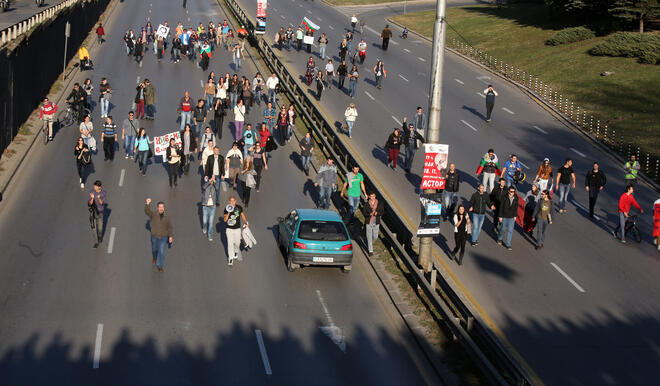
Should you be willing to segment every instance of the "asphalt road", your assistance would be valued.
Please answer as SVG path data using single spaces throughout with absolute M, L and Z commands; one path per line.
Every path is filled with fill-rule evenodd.
M 513 86 L 449 53 L 445 57 L 441 134 L 441 142 L 449 145 L 451 162 L 455 162 L 463 180 L 460 196 L 467 201 L 479 182 L 474 173 L 481 157 L 488 148 L 494 148 L 502 165 L 510 153 L 517 154 L 531 180 L 542 159 L 549 156 L 555 171 L 568 156 L 573 159 L 577 177 L 577 188 L 569 197 L 568 213 L 554 216 L 545 247 L 539 251 L 517 231 L 513 238 L 511 253 L 495 243 L 490 219 L 486 220 L 479 247 L 468 247 L 463 267 L 455 266 L 446 253 L 454 246 L 451 225 L 443 226 L 441 237 L 436 238 L 435 257 L 450 269 L 452 276 L 459 281 L 492 327 L 501 332 L 527 361 L 542 380 L 549 384 L 582 384 L 605 383 L 645 384 L 659 376 L 660 358 L 655 349 L 660 342 L 659 306 L 648 300 L 660 295 L 658 254 L 651 242 L 651 206 L 659 194 L 645 186 L 638 187 L 635 196 L 646 212 L 638 218 L 645 237 L 641 244 L 621 244 L 609 233 L 616 225 L 617 202 L 624 185 L 622 167 L 590 142 L 568 128 Z M 359 114 L 351 143 L 372 176 L 376 177 L 414 229 L 419 221 L 418 187 L 421 181 L 422 152 L 418 151 L 411 176 L 387 167 L 383 146 L 388 135 L 404 116 L 412 117 L 417 106 L 428 107 L 430 43 L 412 34 L 405 40 L 399 39 L 400 29 L 393 27 L 394 37 L 387 52 L 380 50 L 380 32 L 386 22 L 382 19 L 392 13 L 392 6 L 363 8 L 367 26 L 363 36 L 368 44 L 366 64 L 360 67 L 361 76 L 355 100 Z M 306 15 L 321 27 L 319 32 L 326 32 L 330 41 L 327 52 L 338 60 L 336 48 L 346 31 L 353 8 L 330 7 L 321 1 L 274 0 L 269 2 L 267 39 L 271 39 L 280 26 L 298 25 Z M 608 185 L 600 195 L 596 210 L 598 220 L 590 221 L 587 212 L 588 200 L 584 185 L 584 176 L 596 159 L 608 177 Z M 343 122 L 343 112 L 351 101 L 345 93 L 333 88 L 324 92 L 319 106 L 338 123 Z M 283 49 L 281 56 L 289 69 L 303 76 L 308 53 Z M 492 124 L 484 123 L 485 105 L 481 92 L 490 82 L 498 92 Z M 382 58 L 388 73 L 381 90 L 376 89 L 372 69 L 378 57 Z M 245 11 L 254 15 L 254 4 L 240 0 Z M 318 48 L 313 48 L 314 59 L 319 67 Z M 523 195 L 531 188 L 526 182 L 521 189 Z M 358 31 L 353 48 L 361 37 Z M 308 92 L 315 95 L 315 86 Z
M 45 1 L 44 5 L 39 8 L 34 0 L 13 0 L 10 5 L 10 8 L 5 12 L 0 12 L 0 30 L 4 29 L 12 25 L 29 18 L 41 12 L 49 7 L 56 5 L 64 1 L 65 0 L 57 0 Z
M 150 164 L 146 177 L 139 176 L 135 164 L 118 153 L 114 163 L 104 162 L 100 153 L 93 158 L 94 171 L 85 190 L 80 190 L 72 153 L 77 131 L 72 126 L 57 133 L 51 145 L 36 144 L 7 193 L 0 209 L 0 331 L 0 372 L 3 385 L 52 384 L 170 384 L 175 385 L 234 384 L 438 384 L 410 337 L 360 251 L 356 248 L 353 273 L 345 274 L 338 269 L 309 268 L 293 273 L 287 272 L 273 232 L 277 217 L 296 207 L 310 207 L 314 204 L 304 187 L 310 182 L 293 164 L 294 146 L 282 147 L 275 152 L 264 175 L 261 193 L 254 193 L 247 216 L 259 244 L 231 268 L 227 267 L 224 235 L 216 234 L 212 243 L 202 236 L 199 216 L 200 178 L 195 171 L 183 178 L 175 190 L 167 186 L 167 172 L 161 163 Z M 207 76 L 188 60 L 175 64 L 165 59 L 159 62 L 148 52 L 141 68 L 125 55 L 121 37 L 126 29 L 143 25 L 148 16 L 156 23 L 162 20 L 221 21 L 224 17 L 213 2 L 188 2 L 188 13 L 169 1 L 121 2 L 108 21 L 108 38 L 98 54 L 92 53 L 96 69 L 88 74 L 97 88 L 101 77 L 107 77 L 114 90 L 110 114 L 121 123 L 132 104 L 137 77 L 150 79 L 158 90 L 157 119 L 142 124 L 153 137 L 178 129 L 176 106 L 185 89 L 195 98 L 201 96 L 200 80 Z M 149 233 L 143 209 L 145 196 L 164 201 L 174 224 L 174 244 L 167 252 L 164 273 L 158 273 L 151 264 Z M 92 181 L 103 180 L 110 209 L 103 244 L 94 250 L 85 201 Z M 215 53 L 211 66 L 217 73 L 229 71 L 228 55 Z M 330 326 L 338 327 L 337 341 L 346 345 L 345 353 L 320 328 Z M 223 152 L 230 148 L 230 134 L 225 124 L 222 146 Z M 100 125 L 99 108 L 93 110 L 94 125 Z M 253 75 L 255 70 L 249 62 L 243 73 Z M 231 188 L 220 196 L 224 203 L 232 193 Z M 247 120 L 258 122 L 258 113 Z

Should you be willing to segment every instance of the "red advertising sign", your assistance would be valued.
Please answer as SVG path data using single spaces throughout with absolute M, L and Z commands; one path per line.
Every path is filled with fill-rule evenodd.
M 425 148 L 425 157 L 421 189 L 444 189 L 445 185 L 445 181 L 444 176 L 446 172 L 448 160 L 448 145 L 444 144 L 424 144 Z
M 267 4 L 267 0 L 257 0 L 257 10 L 256 17 L 261 18 L 266 18 L 266 12 Z
M 654 206 L 654 219 L 653 236 L 656 237 L 660 237 L 660 199 L 659 199 L 655 201 Z

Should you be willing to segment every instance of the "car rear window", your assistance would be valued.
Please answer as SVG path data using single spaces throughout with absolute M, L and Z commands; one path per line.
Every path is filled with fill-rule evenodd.
M 305 240 L 324 241 L 346 241 L 349 239 L 344 226 L 343 223 L 336 221 L 325 221 L 314 220 L 310 221 L 302 221 L 299 228 L 298 237 Z

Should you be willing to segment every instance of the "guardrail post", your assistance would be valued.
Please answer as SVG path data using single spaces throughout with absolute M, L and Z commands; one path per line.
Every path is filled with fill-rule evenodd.
M 650 155 L 651 154 L 647 153 L 646 161 L 646 165 L 645 172 L 648 176 L 649 173 L 650 159 Z
M 656 166 L 655 175 L 656 181 L 660 176 L 660 159 L 656 159 Z
M 579 124 L 580 118 L 580 106 L 577 106 L 576 114 L 576 118 L 575 122 Z
M 636 152 L 636 159 L 639 160 L 640 160 L 640 148 L 638 145 Z
M 434 291 L 436 289 L 437 275 L 437 270 L 433 269 L 431 271 L 431 287 Z
M 590 120 L 589 127 L 590 133 L 593 133 L 593 115 L 590 116 Z
M 616 151 L 615 149 L 616 147 L 616 138 L 615 129 L 613 129 L 611 135 L 611 148 Z
M 606 143 L 607 143 L 609 139 L 607 129 L 608 131 L 608 129 L 607 125 L 604 125 L 603 141 Z
M 424 274 L 424 270 L 421 268 L 417 268 L 418 271 L 421 277 L 422 276 L 423 278 Z M 420 291 L 421 289 L 421 287 L 418 282 L 417 285 L 417 291 Z
M 600 120 L 597 121 L 596 138 L 599 139 L 600 133 Z
M 575 119 L 574 118 L 574 104 L 575 103 L 571 102 L 570 115 L 571 120 Z
M 467 331 L 470 332 L 473 328 L 474 321 L 474 317 L 472 316 L 468 316 L 466 326 Z

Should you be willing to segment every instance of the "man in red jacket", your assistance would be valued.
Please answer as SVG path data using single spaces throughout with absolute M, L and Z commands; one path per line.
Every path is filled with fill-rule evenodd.
M 621 196 L 619 200 L 618 209 L 620 223 L 621 235 L 621 242 L 625 244 L 625 225 L 626 221 L 629 216 L 629 212 L 632 206 L 635 206 L 643 215 L 643 210 L 636 201 L 633 196 L 634 189 L 633 185 L 630 184 L 626 186 L 625 191 Z
M 48 127 L 48 141 L 52 140 L 53 130 L 52 130 L 54 118 L 57 111 L 57 105 L 51 102 L 50 102 L 48 98 L 44 98 L 43 104 L 40 109 L 40 119 L 44 120 L 44 125 Z

